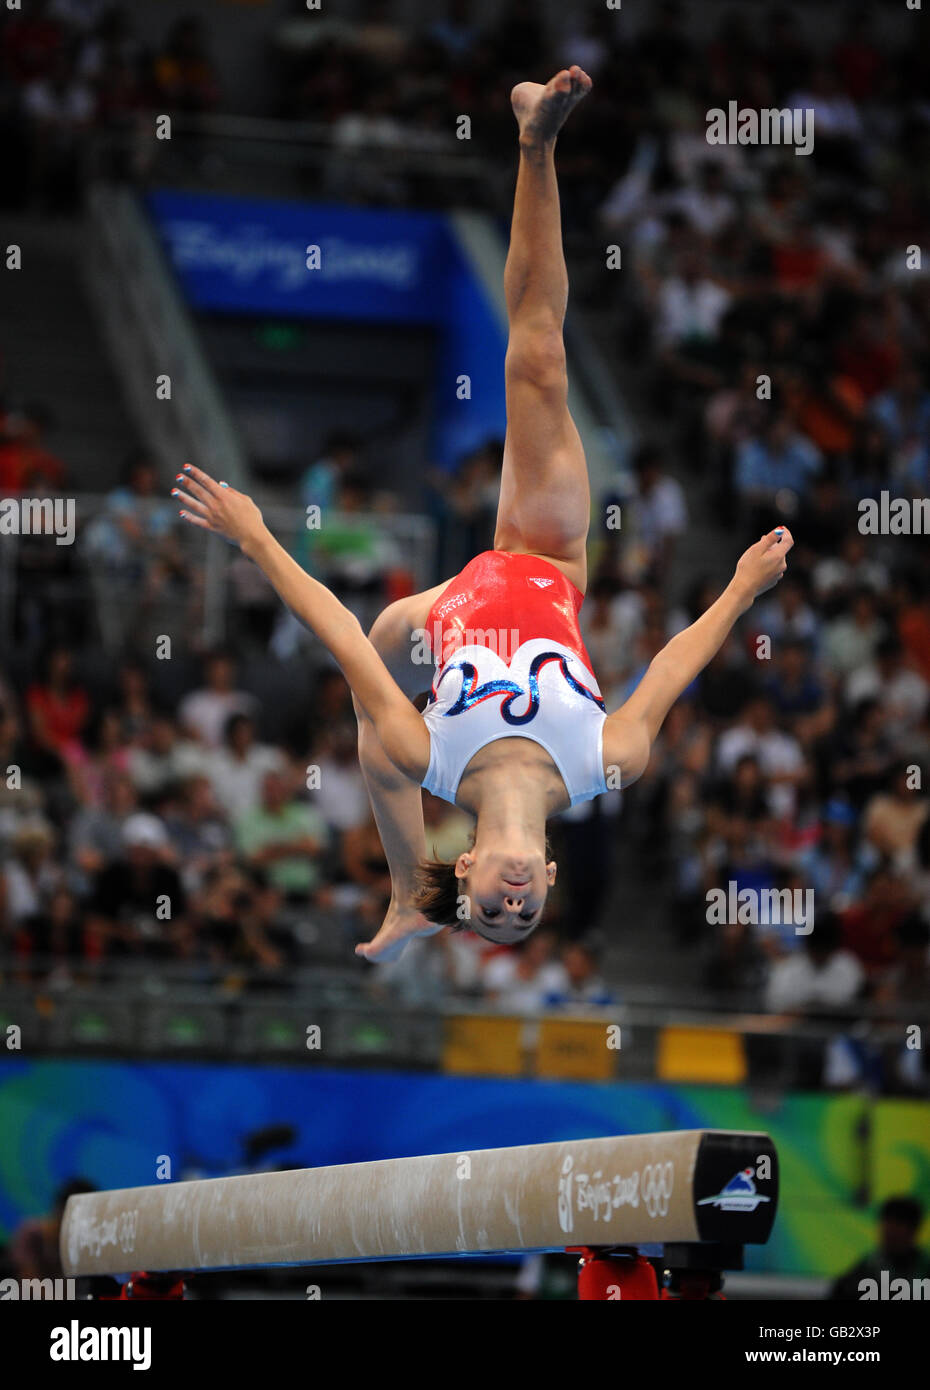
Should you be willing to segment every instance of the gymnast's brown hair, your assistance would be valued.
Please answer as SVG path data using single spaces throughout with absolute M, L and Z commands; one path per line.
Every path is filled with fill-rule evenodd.
M 418 911 L 431 922 L 437 925 L 448 926 L 456 932 L 466 929 L 468 922 L 459 917 L 459 898 L 463 891 L 460 880 L 455 875 L 455 861 L 434 859 L 421 860 L 417 867 L 414 901 Z M 475 835 L 471 833 L 465 849 L 469 850 L 474 847 Z

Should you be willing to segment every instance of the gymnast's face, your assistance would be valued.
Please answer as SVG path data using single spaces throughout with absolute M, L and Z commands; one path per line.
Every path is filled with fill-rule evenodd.
M 470 909 L 469 924 L 479 935 L 494 943 L 509 944 L 523 940 L 538 924 L 542 915 L 549 887 L 555 883 L 556 865 L 554 861 L 547 863 L 542 849 L 515 854 L 502 847 L 484 848 L 476 844 L 472 850 L 459 856 L 455 866 L 456 877 L 460 882 L 460 891 L 468 896 Z

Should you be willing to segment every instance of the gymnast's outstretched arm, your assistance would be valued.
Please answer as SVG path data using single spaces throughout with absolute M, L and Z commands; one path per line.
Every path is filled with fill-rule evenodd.
M 432 934 L 443 929 L 426 922 L 414 904 L 417 865 L 426 855 L 421 785 L 403 774 L 387 757 L 368 714 L 356 698 L 359 760 L 392 879 L 392 899 L 385 919 L 373 941 L 356 946 L 356 953 L 370 960 L 388 961 L 398 955 L 410 936 Z M 421 628 L 434 597 L 445 588 L 444 584 L 427 593 L 396 601 L 381 613 L 372 626 L 369 638 L 399 687 L 412 699 L 428 687 L 429 673 L 411 663 L 411 634 Z
M 786 528 L 776 528 L 744 553 L 727 588 L 696 622 L 676 635 L 654 658 L 635 691 L 621 708 L 607 718 L 604 731 L 604 767 L 618 766 L 622 785 L 628 785 L 643 774 L 649 759 L 651 747 L 672 705 L 717 653 L 739 617 L 751 606 L 756 597 L 773 587 L 786 571 L 786 555 L 794 543 Z
M 355 698 L 370 718 L 385 753 L 399 771 L 419 783 L 426 774 L 429 762 L 429 735 L 419 714 L 394 680 L 354 615 L 322 584 L 307 574 L 270 534 L 255 503 L 245 495 L 220 483 L 188 464 L 173 493 L 186 503 L 180 516 L 195 526 L 221 534 L 238 543 L 245 554 L 259 566 L 288 607 L 314 632 L 340 666 Z

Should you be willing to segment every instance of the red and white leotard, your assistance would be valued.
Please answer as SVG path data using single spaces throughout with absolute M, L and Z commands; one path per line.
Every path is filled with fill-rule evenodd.
M 430 610 L 427 630 L 436 667 L 429 703 L 423 713 L 431 739 L 430 760 L 423 786 L 435 795 L 454 803 L 462 774 L 477 751 L 498 738 L 528 737 L 547 751 L 561 774 L 573 806 L 607 791 L 603 763 L 604 705 L 577 622 L 584 596 L 557 567 L 544 560 L 523 554 L 487 550 L 476 557 L 449 583 Z

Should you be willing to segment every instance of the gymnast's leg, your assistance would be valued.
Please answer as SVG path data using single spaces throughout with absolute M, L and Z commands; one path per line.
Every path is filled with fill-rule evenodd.
M 514 88 L 511 99 L 519 127 L 520 157 L 509 248 L 504 280 L 510 338 L 505 363 L 507 426 L 495 549 L 540 555 L 556 564 L 584 592 L 586 541 L 590 518 L 589 482 L 582 444 L 567 405 L 567 376 L 562 330 L 568 295 L 568 279 L 562 246 L 560 208 L 554 161 L 555 136 L 572 108 L 591 89 L 591 80 L 577 65 L 558 74 L 546 85 L 524 82 Z

